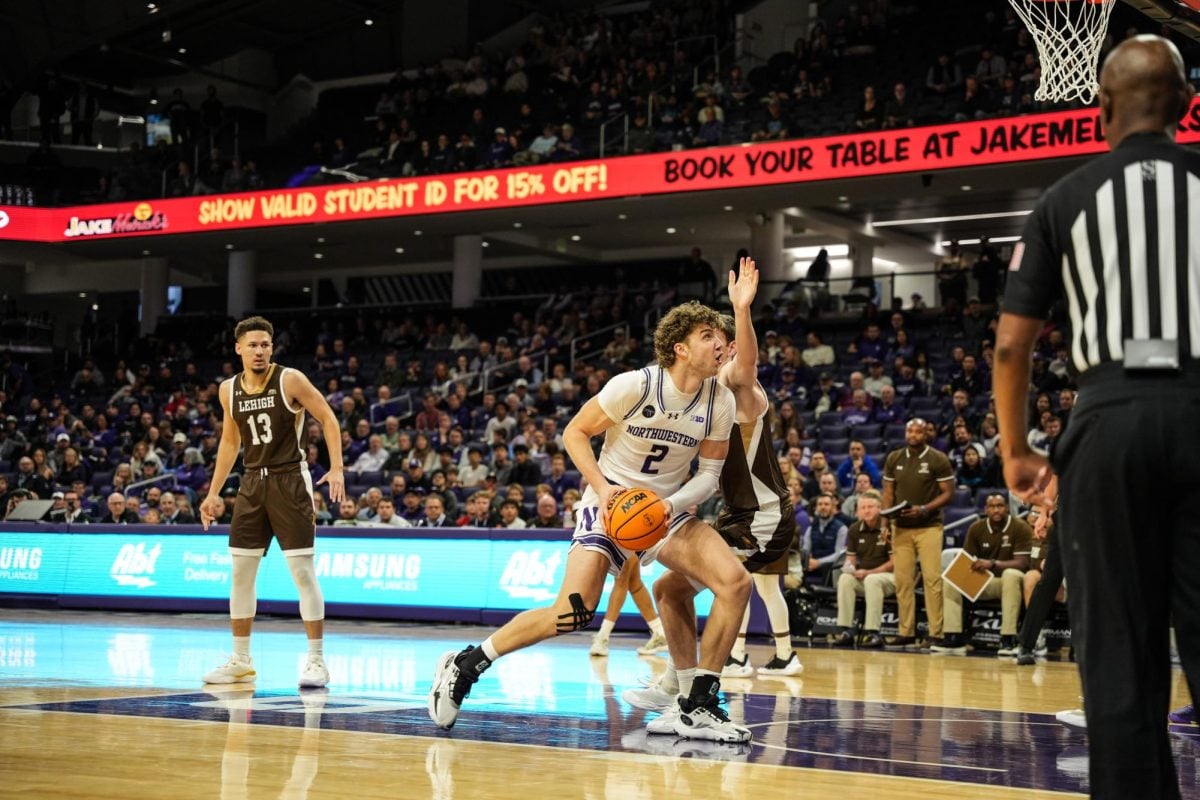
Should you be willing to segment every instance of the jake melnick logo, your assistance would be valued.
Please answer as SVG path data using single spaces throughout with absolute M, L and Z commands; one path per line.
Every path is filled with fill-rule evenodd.
M 71 216 L 63 235 L 69 238 L 87 237 L 164 230 L 169 226 L 167 216 L 161 212 L 156 212 L 150 204 L 145 202 L 137 204 L 132 213 L 122 213 L 111 217 L 83 218 Z

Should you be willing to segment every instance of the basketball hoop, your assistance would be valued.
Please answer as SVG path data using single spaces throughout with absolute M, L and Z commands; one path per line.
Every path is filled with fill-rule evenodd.
M 1037 101 L 1060 102 L 1074 100 L 1090 105 L 1098 90 L 1097 72 L 1099 55 L 1106 33 L 1110 16 L 1116 0 L 1009 0 L 1036 42 L 1042 72 L 1040 84 L 1035 94 Z

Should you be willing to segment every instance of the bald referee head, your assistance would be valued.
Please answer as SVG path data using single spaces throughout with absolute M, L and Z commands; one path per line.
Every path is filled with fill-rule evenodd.
M 1153 798 L 1175 800 L 1180 796 L 1165 719 L 1172 690 L 1169 639 L 1171 623 L 1193 698 L 1200 696 L 1200 517 L 1194 511 L 1200 492 L 1200 213 L 1200 151 L 1176 143 L 1177 122 L 1188 112 L 1194 94 L 1185 81 L 1184 63 L 1174 45 L 1158 36 L 1139 36 L 1121 43 L 1109 56 L 1101 73 L 1100 113 L 1111 152 L 1094 158 L 1046 190 L 1028 219 L 1009 266 L 995 351 L 994 391 L 1005 480 L 1016 495 L 1028 501 L 1043 491 L 1060 496 L 1056 534 L 1067 584 L 1073 645 L 1082 678 L 1089 740 L 1089 783 L 1093 798 Z M 1066 306 L 1054 323 L 1065 331 L 1079 394 L 1065 430 L 1052 444 L 1049 459 L 1033 452 L 1026 438 L 1032 349 L 1056 303 Z
M 1169 40 L 1153 35 L 1140 35 L 1124 41 L 1109 55 L 1101 72 L 1099 94 L 1102 120 L 1107 143 L 1114 150 L 1131 133 L 1146 131 L 1170 132 L 1187 111 L 1193 95 L 1192 87 L 1186 82 L 1184 61 L 1177 47 Z

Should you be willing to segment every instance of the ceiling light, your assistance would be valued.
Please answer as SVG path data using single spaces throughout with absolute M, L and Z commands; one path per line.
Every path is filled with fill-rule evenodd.
M 999 212 L 976 214 L 919 218 L 879 221 L 871 223 L 874 227 L 883 227 L 903 225 L 937 224 L 937 223 L 1009 218 L 1029 215 L 1033 210 L 1024 210 L 1020 211 Z
M 988 240 L 990 244 L 1000 244 L 1016 242 L 1020 240 L 1021 236 L 1002 236 L 998 237 L 989 237 Z M 982 240 L 978 238 L 972 238 L 970 239 L 961 239 L 955 240 L 961 246 L 981 245 Z M 941 246 L 948 247 L 953 243 L 949 240 L 941 241 Z
M 490 246 L 490 243 L 484 240 L 481 244 L 482 247 L 486 248 Z
M 321 244 L 325 243 L 326 240 L 325 237 L 317 237 L 317 242 Z
M 225 245 L 225 249 L 230 251 L 234 249 L 235 245 L 231 243 L 228 243 Z
M 972 186 L 968 185 L 962 185 L 961 188 L 962 191 L 970 191 L 972 190 Z
M 367 26 L 371 26 L 374 24 L 374 20 L 370 18 L 368 18 L 364 20 L 364 24 Z
M 725 205 L 723 208 L 724 211 L 731 211 L 735 208 L 731 205 Z
M 97 303 L 93 303 L 91 307 L 93 311 L 97 311 L 99 310 L 99 306 Z
M 178 49 L 178 53 L 182 55 L 187 53 L 187 48 L 185 47 L 181 47 Z
M 571 236 L 571 240 L 575 242 L 579 242 L 581 240 L 581 236 L 577 234 Z
M 523 226 L 521 222 L 514 222 L 513 224 L 513 228 L 518 229 L 522 228 Z
M 621 214 L 618 214 L 618 219 L 621 220 L 625 220 L 627 219 L 627 215 L 623 213 L 619 213 Z
M 669 227 L 667 228 L 666 229 L 666 233 L 669 234 L 674 234 L 677 232 L 675 227 Z
M 402 254 L 406 251 L 404 247 L 396 247 L 394 252 L 398 254 Z
M 104 147 L 102 143 L 97 143 L 96 148 L 99 150 L 103 150 L 103 146 Z
M 420 230 L 414 230 L 413 234 L 415 235 L 413 236 L 422 236 L 424 231 Z
M 87 293 L 85 292 L 79 292 L 78 296 L 81 298 L 85 298 L 87 297 Z
M 848 202 L 849 199 L 848 196 L 842 195 L 843 196 L 838 196 L 837 201 L 843 203 Z
M 157 105 L 158 101 L 156 97 L 151 97 L 149 101 L 150 106 L 151 105 Z
M 324 258 L 322 257 L 324 257 L 322 253 L 316 252 L 318 253 L 314 253 L 314 258 L 319 260 Z
M 151 251 L 147 249 L 143 249 L 142 252 L 142 256 L 149 256 L 151 253 Z
M 310 293 L 311 291 L 311 287 L 307 286 L 303 286 L 305 287 L 302 287 L 302 292 L 305 293 Z

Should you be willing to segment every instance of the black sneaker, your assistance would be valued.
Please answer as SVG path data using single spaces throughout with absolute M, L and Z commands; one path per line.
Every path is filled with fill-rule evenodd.
M 832 643 L 835 647 L 848 647 L 854 645 L 854 636 L 848 631 L 843 631 L 836 635 Z
M 884 641 L 881 635 L 877 632 L 871 632 L 865 636 L 859 645 L 860 649 L 877 649 L 884 646 Z
M 966 655 L 967 649 L 965 639 L 960 636 L 950 635 L 941 638 L 931 640 L 930 647 L 930 651 L 934 653 L 948 655 Z
M 431 718 L 441 729 L 450 730 L 454 725 L 463 701 L 469 694 L 481 671 L 462 668 L 462 661 L 475 647 L 469 646 L 461 652 L 448 651 L 439 658 L 428 700 L 428 710 Z
M 1017 637 L 1009 635 L 1001 637 L 1000 647 L 997 654 L 1000 657 L 1013 657 L 1017 655 L 1019 647 Z
M 886 648 L 902 650 L 915 646 L 916 641 L 914 636 L 896 636 L 886 640 Z
M 1025 666 L 1034 665 L 1037 663 L 1037 657 L 1034 651 L 1029 650 L 1022 646 L 1020 646 L 1016 655 L 1016 664 Z

